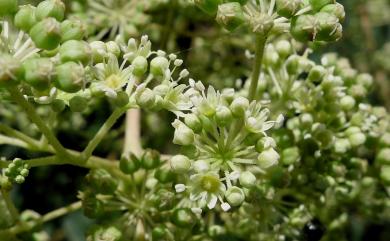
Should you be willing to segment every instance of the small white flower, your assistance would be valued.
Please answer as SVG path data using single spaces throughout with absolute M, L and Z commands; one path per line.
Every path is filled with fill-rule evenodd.
M 176 184 L 175 187 L 175 191 L 178 193 L 184 192 L 186 190 L 186 186 L 183 184 Z

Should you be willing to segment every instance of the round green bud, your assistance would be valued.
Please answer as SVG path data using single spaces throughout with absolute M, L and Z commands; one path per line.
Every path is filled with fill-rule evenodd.
M 300 155 L 298 147 L 292 147 L 290 148 L 284 149 L 281 154 L 281 162 L 285 165 L 290 165 L 294 164 L 298 162 L 300 158 Z
M 51 107 L 53 111 L 59 113 L 63 111 L 65 109 L 66 105 L 64 101 L 60 99 L 56 99 L 51 102 Z
M 387 133 L 384 133 L 381 137 L 379 141 L 379 146 L 384 147 L 390 147 L 390 134 L 389 132 L 385 132 Z
M 146 88 L 136 93 L 136 101 L 139 106 L 143 108 L 153 108 L 155 104 L 156 96 L 152 89 Z
M 24 68 L 22 66 L 21 62 L 12 56 L 7 54 L 4 54 L 0 53 L 0 88 L 6 87 L 13 86 L 17 85 L 23 77 L 24 72 Z
M 84 64 L 88 64 L 90 62 L 91 58 L 91 49 L 89 45 L 89 44 L 84 41 L 78 40 L 69 40 L 62 44 L 59 49 L 60 58 L 61 62 L 80 62 Z
M 315 17 L 318 25 L 317 27 L 317 31 L 315 36 L 315 40 L 322 41 L 337 41 L 342 35 L 342 27 L 338 19 L 335 15 L 324 12 L 320 12 L 315 15 Z
M 134 76 L 140 77 L 146 73 L 148 68 L 148 62 L 146 58 L 142 56 L 137 56 L 132 62 L 133 72 Z
M 6 15 L 15 13 L 18 9 L 18 0 L 0 0 L 0 17 Z
M 120 107 L 123 107 L 129 103 L 129 98 L 128 94 L 124 91 L 118 91 L 116 94 L 116 96 L 114 100 L 113 98 L 113 102 L 116 106 Z
M 360 100 L 366 96 L 367 94 L 367 89 L 363 86 L 359 84 L 354 84 L 356 85 L 352 85 L 348 90 L 348 94 L 355 98 L 355 99 Z
M 29 59 L 24 62 L 23 65 L 25 71 L 24 80 L 24 81 L 30 85 L 34 88 L 41 91 L 48 89 L 50 86 L 52 79 L 54 79 L 55 73 L 55 67 L 53 62 L 48 58 L 32 58 L 34 59 Z
M 114 55 L 114 56 L 119 57 L 119 56 L 121 52 L 119 45 L 114 41 L 109 41 L 104 44 L 106 44 L 107 52 Z
M 194 141 L 195 135 L 193 130 L 188 127 L 183 123 L 181 121 L 175 120 L 172 124 L 175 129 L 174 134 L 173 142 L 174 144 L 183 145 L 189 145 L 193 143 Z
M 158 57 L 153 58 L 150 63 L 150 72 L 155 76 L 163 76 L 168 68 L 169 66 L 169 62 L 167 58 L 160 56 L 156 56 Z
M 275 45 L 275 49 L 281 58 L 285 59 L 286 58 L 291 55 L 293 51 L 292 46 L 290 42 L 286 40 L 279 40 Z
M 177 173 L 186 173 L 191 167 L 191 162 L 189 158 L 183 155 L 174 155 L 170 160 L 170 165 L 173 171 Z
M 201 131 L 202 129 L 202 123 L 200 119 L 199 119 L 197 115 L 190 113 L 192 114 L 186 114 L 184 118 L 184 123 L 195 132 L 197 133 Z
M 112 177 L 110 173 L 104 169 L 92 169 L 86 177 L 87 182 L 92 186 L 93 189 L 99 193 L 106 194 L 111 194 L 117 189 L 118 183 L 116 179 Z
M 35 11 L 35 7 L 29 4 L 27 5 L 25 5 L 21 6 L 19 10 L 16 14 L 14 18 L 14 23 L 17 28 L 21 29 L 26 32 L 30 32 L 29 31 L 36 22 Z
M 276 5 L 277 13 L 281 16 L 288 18 L 290 18 L 294 16 L 302 6 L 302 0 L 276 0 Z
M 134 154 L 130 153 L 123 153 L 120 159 L 119 167 L 122 172 L 126 174 L 131 174 L 135 172 L 139 169 L 140 165 L 140 161 L 139 160 Z
M 159 166 L 161 162 L 159 152 L 155 150 L 147 149 L 144 153 L 141 159 L 141 165 L 146 169 L 153 169 Z
M 103 62 L 104 58 L 105 58 L 108 56 L 107 47 L 105 43 L 101 41 L 94 41 L 88 44 L 91 46 L 93 62 L 95 63 L 99 63 Z
M 250 188 L 254 186 L 256 182 L 256 177 L 252 172 L 248 171 L 243 171 L 245 172 L 240 173 L 239 181 L 242 186 L 246 188 Z
M 157 227 L 153 228 L 152 233 L 152 240 L 164 240 L 166 236 L 167 232 L 165 227 L 161 226 L 159 227 Z
M 216 109 L 216 111 L 215 118 L 218 125 L 219 126 L 225 126 L 229 125 L 232 121 L 233 118 L 231 110 L 228 107 L 224 106 L 218 106 Z
M 191 227 L 195 225 L 197 219 L 194 213 L 188 208 L 179 208 L 175 209 L 171 217 L 171 219 L 172 223 L 181 228 L 187 228 Z
M 65 42 L 69 40 L 81 40 L 85 37 L 86 33 L 86 27 L 83 22 L 77 19 L 65 19 L 61 24 L 61 42 Z
M 262 152 L 266 149 L 271 148 L 269 147 L 273 148 L 277 146 L 276 145 L 275 140 L 271 137 L 263 137 L 259 139 L 258 140 L 255 145 L 255 148 L 258 153 Z
M 311 82 L 316 83 L 321 83 L 326 73 L 326 69 L 322 66 L 321 65 L 317 65 L 312 68 L 311 69 L 308 75 L 308 77 L 307 79 Z
M 286 63 L 286 67 L 288 74 L 292 75 L 298 73 L 299 69 L 299 61 L 300 57 L 296 55 L 292 55 L 287 59 Z
M 376 157 L 376 162 L 381 165 L 390 165 L 390 148 L 383 148 L 385 149 L 381 149 L 378 153 Z
M 374 82 L 372 75 L 371 75 L 367 73 L 362 73 L 364 74 L 359 74 L 356 78 L 356 83 L 359 85 L 363 86 L 367 89 L 371 88 Z
M 352 147 L 356 147 L 361 145 L 365 143 L 366 141 L 366 137 L 363 133 L 359 132 L 360 133 L 355 133 L 348 136 L 348 138 L 350 142 Z
M 170 170 L 166 168 L 159 168 L 155 171 L 154 176 L 159 182 L 164 184 L 166 183 L 173 182 L 175 177 L 174 173 Z
M 263 60 L 265 65 L 271 67 L 277 66 L 277 65 L 279 62 L 279 55 L 273 46 L 274 45 L 268 45 L 265 51 Z
M 307 113 L 304 113 L 300 115 L 299 118 L 301 126 L 305 129 L 310 129 L 312 127 L 313 123 L 313 116 L 311 114 Z
M 382 166 L 380 170 L 380 178 L 384 181 L 386 185 L 390 185 L 390 165 L 385 165 L 387 166 Z
M 87 108 L 88 102 L 86 98 L 79 96 L 73 96 L 69 101 L 69 106 L 71 111 L 74 112 L 82 112 Z
M 65 11 L 65 4 L 60 0 L 46 0 L 39 3 L 36 9 L 36 16 L 37 20 L 41 20 L 45 18 L 51 17 L 57 19 L 58 21 L 62 21 L 64 17 Z
M 229 187 L 226 191 L 225 195 L 226 199 L 231 206 L 238 206 L 242 204 L 245 199 L 245 195 L 243 190 L 242 189 L 235 186 Z
M 238 117 L 242 117 L 245 115 L 245 111 L 248 109 L 249 105 L 249 101 L 247 98 L 243 97 L 236 97 L 232 102 L 230 106 L 230 109 L 234 116 Z
M 194 0 L 195 5 L 199 8 L 206 13 L 210 15 L 214 15 L 217 11 L 219 3 L 220 4 L 222 4 L 222 0 Z
M 236 2 L 228 2 L 230 3 L 225 3 L 218 6 L 217 16 L 216 17 L 216 21 L 223 27 L 229 31 L 233 31 L 243 24 L 244 24 L 246 20 L 241 6 L 240 3 Z
M 341 108 L 344 110 L 349 110 L 353 109 L 356 103 L 355 99 L 352 97 L 347 95 L 347 96 L 342 97 L 340 101 Z
M 259 154 L 257 161 L 258 166 L 261 168 L 266 169 L 277 164 L 280 157 L 278 153 L 272 148 L 268 148 Z
M 52 18 L 46 18 L 41 21 L 35 24 L 30 30 L 29 34 L 31 38 L 37 47 L 43 49 L 48 50 L 52 50 L 56 48 L 59 44 L 61 40 L 61 28 L 60 24 L 56 19 Z
M 341 139 L 336 139 L 335 142 L 334 146 L 334 150 L 336 153 L 343 154 L 347 152 L 351 147 L 351 144 L 348 139 L 343 138 Z
M 343 22 L 345 18 L 345 13 L 344 6 L 341 4 L 336 2 L 335 4 L 329 4 L 323 7 L 320 11 L 335 15 L 339 20 L 339 22 Z
M 93 194 L 87 194 L 89 195 L 85 195 L 82 199 L 82 202 L 83 212 L 85 216 L 89 218 L 94 219 L 101 216 L 103 213 L 104 215 L 104 205 L 102 201 L 93 196 Z
M 316 22 L 317 20 L 313 15 L 307 14 L 303 15 L 302 15 L 295 17 L 293 17 L 291 23 L 290 32 L 295 39 L 302 42 L 311 41 L 313 41 L 316 33 Z
M 309 0 L 311 6 L 314 11 L 318 11 L 326 5 L 331 4 L 333 4 L 337 1 L 333 0 Z
M 74 93 L 80 90 L 84 87 L 85 79 L 85 71 L 83 66 L 74 62 L 66 62 L 66 63 L 56 66 L 56 70 L 55 83 L 56 87 L 61 90 L 70 93 Z

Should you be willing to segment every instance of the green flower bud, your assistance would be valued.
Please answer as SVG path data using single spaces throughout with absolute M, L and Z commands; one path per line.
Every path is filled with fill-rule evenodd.
M 259 139 L 256 144 L 255 147 L 256 151 L 260 153 L 261 152 L 262 152 L 266 149 L 271 148 L 269 147 L 273 148 L 276 147 L 276 144 L 273 138 L 269 137 L 264 137 L 260 139 Z
M 299 69 L 299 61 L 300 57 L 296 55 L 293 55 L 289 57 L 286 62 L 286 68 L 289 75 L 292 75 L 298 73 Z
M 14 23 L 17 28 L 21 29 L 26 32 L 30 32 L 29 31 L 36 22 L 37 22 L 35 16 L 35 7 L 29 4 L 27 5 L 21 6 L 19 10 L 16 14 L 14 18 Z
M 167 58 L 160 56 L 156 56 L 158 57 L 153 58 L 150 63 L 150 73 L 151 73 L 155 76 L 163 76 L 168 68 L 169 66 L 169 62 Z
M 346 110 L 350 110 L 353 109 L 356 103 L 355 99 L 353 97 L 349 96 L 345 96 L 341 98 L 340 103 L 342 109 L 348 111 Z
M 345 18 L 345 11 L 343 5 L 336 2 L 335 4 L 329 4 L 323 7 L 320 11 L 335 15 L 339 20 L 339 22 L 343 22 Z
M 215 113 L 216 110 L 214 106 L 210 104 L 208 100 L 206 99 L 202 99 L 198 107 L 197 107 L 200 113 L 203 115 L 207 117 L 212 117 Z
M 311 114 L 307 113 L 303 113 L 303 114 L 299 116 L 300 123 L 303 128 L 306 129 L 310 129 L 312 127 L 313 123 L 313 116 Z
M 66 62 L 66 63 L 56 66 L 56 69 L 55 84 L 57 88 L 66 92 L 70 93 L 74 93 L 80 90 L 84 87 L 85 83 L 85 71 L 83 66 L 74 62 Z
M 250 19 L 250 25 L 253 32 L 261 35 L 264 36 L 268 35 L 268 34 L 273 27 L 274 26 L 274 22 L 272 17 L 267 14 L 263 13 L 262 13 L 255 16 Z
M 233 118 L 231 110 L 228 107 L 224 106 L 218 106 L 216 109 L 216 116 L 215 114 L 216 121 L 219 127 L 220 126 L 225 126 L 229 125 L 232 121 Z
M 324 12 L 320 12 L 315 15 L 315 17 L 317 20 L 318 26 L 317 31 L 315 37 L 316 40 L 321 41 L 336 41 L 341 38 L 342 34 L 342 26 L 339 22 L 338 18 L 335 15 Z
M 219 3 L 220 4 L 222 4 L 222 0 L 194 0 L 195 5 L 199 8 L 206 13 L 210 15 L 214 15 L 217 11 Z
M 29 173 L 29 165 L 22 160 L 18 158 L 15 158 L 7 167 L 4 171 L 4 175 L 11 181 L 19 184 L 23 183 L 25 181 L 25 177 L 27 177 Z
M 46 18 L 41 21 L 35 24 L 31 29 L 29 33 L 31 38 L 37 47 L 40 48 L 47 50 L 52 50 L 56 48 L 59 44 L 61 40 L 61 28 L 60 24 L 56 19 L 52 18 Z
M 245 195 L 243 190 L 242 189 L 235 186 L 229 187 L 226 191 L 225 195 L 226 199 L 231 206 L 238 206 L 242 204 L 245 199 Z
M 337 1 L 333 0 L 309 0 L 311 6 L 314 11 L 318 11 L 326 5 L 331 4 L 333 4 Z
M 137 92 L 136 95 L 136 100 L 138 105 L 143 108 L 153 108 L 155 104 L 156 96 L 152 89 L 146 88 L 142 90 Z
M 370 89 L 372 86 L 374 82 L 373 78 L 370 74 L 364 73 L 363 74 L 359 74 L 356 79 L 356 83 L 359 85 L 363 86 L 367 89 Z
M 355 99 L 360 100 L 366 96 L 367 94 L 367 89 L 363 86 L 359 84 L 354 84 L 356 85 L 352 85 L 348 90 L 348 94 L 355 98 Z
M 32 58 L 34 59 L 29 59 L 24 62 L 23 65 L 25 72 L 24 81 L 30 85 L 34 88 L 41 91 L 48 89 L 50 86 L 52 79 L 54 79 L 55 73 L 55 67 L 53 62 L 48 58 Z
M 139 160 L 134 154 L 130 153 L 123 153 L 120 159 L 119 167 L 122 172 L 126 174 L 131 174 L 135 172 L 139 169 L 140 165 L 140 161 Z
M 310 71 L 307 79 L 312 82 L 314 83 L 318 83 L 322 82 L 323 79 L 326 73 L 326 69 L 322 66 L 321 65 L 317 65 L 312 68 L 311 69 Z
M 86 27 L 83 22 L 77 19 L 67 19 L 61 23 L 61 33 L 62 39 L 61 37 L 61 42 L 65 42 L 71 40 L 82 40 L 86 35 Z
M 293 50 L 290 42 L 286 40 L 279 40 L 275 45 L 275 49 L 281 58 L 285 59 L 286 58 L 292 54 Z
M 166 183 L 173 182 L 175 177 L 174 173 L 170 170 L 166 168 L 160 168 L 155 171 L 154 176 L 159 182 L 164 184 Z
M 88 102 L 86 98 L 79 96 L 75 96 L 70 99 L 69 104 L 70 110 L 73 112 L 82 112 L 87 108 Z
M 51 17 L 57 19 L 58 21 L 62 21 L 64 17 L 65 11 L 65 4 L 60 0 L 46 0 L 39 3 L 36 9 L 36 16 L 37 20 L 41 20 L 45 18 Z
M 334 149 L 336 153 L 343 154 L 347 152 L 351 147 L 351 144 L 348 139 L 341 138 L 343 139 L 336 139 L 334 146 Z
M 119 56 L 121 52 L 119 45 L 114 41 L 109 41 L 105 43 L 106 45 L 106 46 L 108 53 L 112 54 L 117 57 L 119 57 Z
M 64 101 L 60 99 L 56 99 L 51 102 L 51 107 L 53 111 L 59 113 L 63 111 L 65 109 L 66 105 Z
M 202 129 L 202 123 L 200 119 L 199 119 L 197 115 L 190 113 L 192 114 L 186 114 L 184 118 L 184 123 L 195 132 L 197 133 L 201 131 Z
M 273 45 L 268 45 L 266 49 L 265 50 L 264 56 L 263 60 L 265 65 L 268 67 L 272 67 L 277 66 L 277 65 L 279 62 L 279 56 L 275 49 L 274 49 Z
M 171 217 L 171 219 L 172 223 L 181 228 L 189 228 L 195 225 L 197 218 L 193 212 L 188 208 L 178 208 L 176 209 L 175 209 Z
M 62 44 L 59 49 L 60 58 L 61 62 L 80 62 L 84 64 L 88 64 L 90 62 L 91 58 L 91 49 L 88 43 L 85 42 L 80 40 L 69 40 Z
M 148 68 L 148 62 L 146 58 L 142 56 L 138 56 L 132 61 L 133 73 L 134 75 L 138 77 L 140 77 L 146 73 Z
M 382 147 L 390 147 L 390 134 L 389 132 L 385 132 L 387 133 L 384 133 L 381 137 L 379 141 L 379 146 Z
M 276 4 L 277 12 L 279 15 L 284 17 L 289 18 L 293 17 L 298 11 L 301 7 L 302 3 L 302 0 L 276 0 Z
M 142 167 L 148 170 L 153 169 L 159 166 L 161 162 L 159 152 L 155 150 L 147 149 L 144 153 L 141 159 L 141 163 Z
M 238 117 L 242 117 L 245 115 L 245 111 L 248 109 L 249 105 L 249 101 L 247 98 L 243 97 L 237 97 L 237 98 L 233 100 L 230 106 L 230 109 L 234 116 Z
M 15 13 L 18 9 L 18 0 L 0 0 L 0 17 L 6 15 Z
M 105 43 L 101 41 L 94 41 L 90 43 L 89 44 L 92 50 L 92 58 L 94 63 L 99 63 L 103 62 L 104 58 L 105 58 L 108 56 L 107 47 Z
M 361 145 L 365 143 L 366 141 L 366 137 L 363 133 L 359 132 L 360 133 L 355 133 L 348 136 L 348 138 L 350 142 L 352 147 L 356 147 Z
M 116 96 L 114 100 L 113 98 L 113 102 L 116 106 L 120 107 L 123 107 L 129 103 L 129 98 L 128 94 L 124 91 L 118 91 L 116 94 Z
M 390 165 L 386 166 L 382 166 L 380 170 L 380 178 L 384 181 L 386 185 L 390 185 Z
M 268 148 L 259 154 L 257 161 L 258 166 L 261 168 L 266 169 L 277 164 L 280 157 L 278 153 L 272 148 Z
M 195 136 L 193 130 L 186 126 L 185 124 L 178 120 L 175 120 L 172 124 L 172 125 L 175 129 L 173 141 L 173 143 L 180 145 L 189 145 L 193 143 L 194 142 L 194 138 Z
M 290 31 L 293 37 L 297 40 L 303 42 L 309 41 L 313 41 L 316 33 L 316 19 L 313 15 L 307 14 L 303 15 L 302 15 L 295 17 L 293 17 L 291 23 L 291 27 Z
M 381 165 L 390 165 L 390 148 L 383 148 L 385 149 L 381 149 L 378 153 L 376 157 L 376 163 L 377 163 Z
M 167 234 L 166 228 L 162 226 L 157 227 L 153 228 L 152 233 L 152 240 L 164 240 Z
M 116 179 L 112 177 L 110 173 L 104 169 L 92 169 L 86 177 L 87 182 L 92 186 L 93 190 L 103 194 L 112 194 L 117 188 L 118 184 Z
M 283 150 L 281 156 L 281 160 L 284 165 L 290 165 L 294 164 L 298 162 L 300 158 L 300 155 L 298 147 L 292 147 Z
M 256 182 L 256 177 L 252 172 L 248 171 L 243 171 L 245 172 L 240 173 L 239 181 L 242 186 L 246 188 L 250 188 L 254 186 Z
M 183 155 L 174 155 L 170 160 L 170 165 L 173 171 L 177 173 L 184 173 L 188 171 L 191 167 L 191 162 L 189 158 Z
M 7 54 L 0 54 L 0 88 L 17 85 L 23 77 L 24 72 L 24 68 L 22 66 L 21 62 L 12 56 Z
M 240 3 L 236 2 L 228 2 L 230 3 L 225 3 L 218 6 L 217 17 L 216 15 L 216 20 L 221 26 L 230 31 L 233 31 L 243 24 L 245 23 L 245 17 L 241 6 Z

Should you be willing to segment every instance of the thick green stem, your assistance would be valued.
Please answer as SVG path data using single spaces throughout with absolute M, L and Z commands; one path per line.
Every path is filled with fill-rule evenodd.
M 123 107 L 125 108 L 121 108 L 114 111 L 102 126 L 91 141 L 89 143 L 85 149 L 82 154 L 82 160 L 86 161 L 90 158 L 92 154 L 95 149 L 115 123 L 119 117 L 123 115 L 126 112 L 127 108 Z
M 12 97 L 17 103 L 19 105 L 25 110 L 29 117 L 44 135 L 56 151 L 58 155 L 61 155 L 68 158 L 71 158 L 69 154 L 66 150 L 58 140 L 54 134 L 41 118 L 36 112 L 34 108 L 23 96 L 19 91 L 17 88 L 10 88 L 9 90 Z
M 2 132 L 7 135 L 10 136 L 17 138 L 21 140 L 27 144 L 30 145 L 30 148 L 38 148 L 36 141 L 32 138 L 19 131 L 12 128 L 4 124 L 1 124 L 0 122 L 0 132 Z
M 266 44 L 267 36 L 259 35 L 260 34 L 256 35 L 256 39 L 255 44 L 256 44 L 255 57 L 253 65 L 253 73 L 252 71 L 251 81 L 248 94 L 248 99 L 250 100 L 254 100 L 256 99 L 258 83 L 259 81 L 260 74 L 264 52 L 265 44 Z

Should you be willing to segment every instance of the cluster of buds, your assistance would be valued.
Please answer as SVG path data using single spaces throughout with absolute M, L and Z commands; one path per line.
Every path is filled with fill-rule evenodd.
M 6 187 L 8 182 L 11 182 L 19 184 L 20 184 L 24 182 L 29 173 L 29 165 L 22 160 L 18 158 L 16 158 L 9 164 L 7 168 L 4 169 L 4 174 L 7 180 L 3 180 L 2 184 L 1 184 L 4 188 L 4 184 Z
M 300 0 L 240 1 L 204 0 L 194 1 L 198 7 L 207 13 L 214 15 L 216 14 L 216 21 L 222 26 L 229 31 L 233 31 L 242 26 L 248 27 L 252 32 L 266 36 L 271 32 L 290 32 L 293 37 L 300 41 L 322 41 L 327 42 L 336 41 L 342 37 L 342 28 L 341 24 L 346 16 L 342 5 L 333 0 L 316 0 L 306 1 Z
M 189 112 L 185 113 L 182 120 L 176 119 L 172 124 L 175 129 L 173 142 L 193 150 L 192 155 L 177 155 L 172 157 L 170 161 L 172 170 L 182 175 L 181 183 L 175 186 L 177 192 L 189 195 L 189 202 L 183 199 L 182 205 L 192 207 L 194 212 L 200 212 L 203 207 L 207 206 L 211 209 L 215 207 L 218 201 L 221 202 L 221 208 L 226 211 L 232 206 L 239 206 L 245 199 L 245 190 L 257 184 L 258 176 L 265 173 L 266 169 L 277 164 L 280 156 L 275 150 L 276 146 L 274 140 L 265 133 L 274 126 L 279 126 L 283 120 L 280 115 L 275 122 L 268 120 L 270 114 L 269 110 L 256 101 L 250 102 L 247 98 L 238 96 L 230 89 L 221 94 L 210 86 L 206 92 L 202 83 L 189 80 L 193 92 L 191 98 L 193 105 Z

